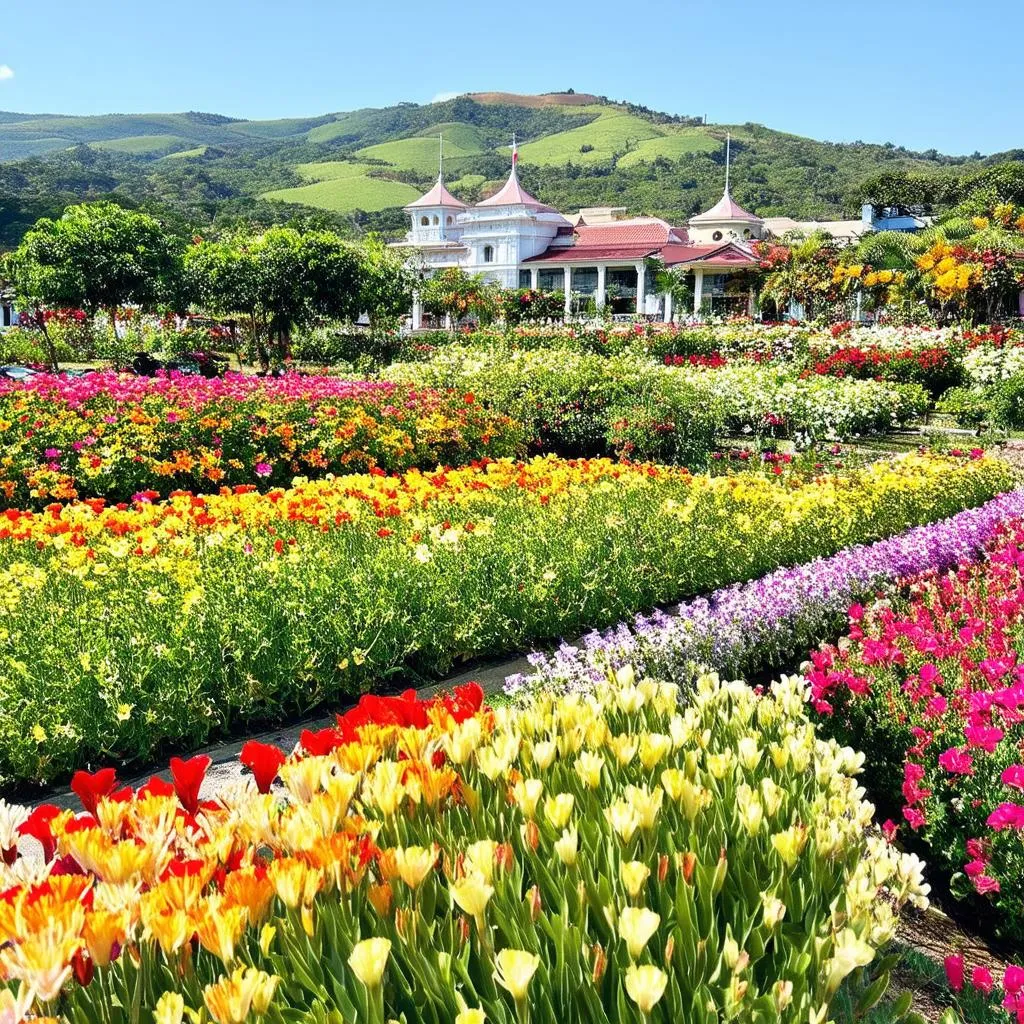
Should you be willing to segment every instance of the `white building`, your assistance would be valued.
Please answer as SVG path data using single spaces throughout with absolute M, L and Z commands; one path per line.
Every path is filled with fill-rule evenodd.
M 393 244 L 408 251 L 410 261 L 424 278 L 443 268 L 457 266 L 508 288 L 524 287 L 565 293 L 567 313 L 576 299 L 592 299 L 598 309 L 611 302 L 617 311 L 673 318 L 671 296 L 656 293 L 650 260 L 692 276 L 693 312 L 752 312 L 754 295 L 738 273 L 756 267 L 758 261 L 750 244 L 764 236 L 764 222 L 733 202 L 727 184 L 722 198 L 712 209 L 691 219 L 687 226 L 674 226 L 656 217 L 628 217 L 624 208 L 605 207 L 584 209 L 570 219 L 527 193 L 518 180 L 515 150 L 509 179 L 498 192 L 471 207 L 463 203 L 446 190 L 441 172 L 431 191 L 406 207 L 411 227 L 404 240 Z M 413 330 L 422 326 L 422 310 L 417 300 L 413 310 Z

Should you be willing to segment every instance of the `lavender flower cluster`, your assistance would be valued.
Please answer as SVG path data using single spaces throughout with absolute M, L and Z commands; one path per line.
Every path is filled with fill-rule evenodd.
M 841 633 L 849 606 L 897 579 L 933 568 L 940 571 L 977 556 L 1002 523 L 1024 515 L 1024 487 L 946 519 L 871 544 L 852 546 L 834 555 L 791 568 L 781 568 L 759 579 L 726 587 L 665 612 L 640 615 L 603 632 L 594 631 L 583 638 L 580 648 L 564 642 L 552 655 L 536 652 L 527 658 L 534 671 L 507 677 L 504 690 L 511 696 L 540 687 L 562 690 L 585 690 L 611 670 L 627 663 L 649 675 L 669 677 L 696 665 L 707 666 L 734 678 L 780 667 L 824 638 Z

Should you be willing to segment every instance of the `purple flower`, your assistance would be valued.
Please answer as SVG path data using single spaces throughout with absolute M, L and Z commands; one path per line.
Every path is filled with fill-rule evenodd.
M 255 472 L 257 476 L 264 477 L 270 476 L 272 472 L 272 466 L 265 462 L 258 462 L 255 467 Z
M 858 545 L 796 567 L 781 568 L 757 580 L 735 584 L 677 606 L 671 614 L 658 610 L 606 631 L 585 636 L 579 649 L 562 645 L 552 658 L 539 652 L 528 656 L 535 673 L 517 682 L 517 689 L 545 686 L 569 690 L 587 690 L 611 668 L 630 661 L 639 672 L 667 678 L 701 664 L 733 676 L 783 666 L 828 635 L 835 635 L 845 626 L 847 609 L 857 601 L 868 599 L 877 588 L 928 569 L 944 570 L 978 556 L 1002 523 L 1024 515 L 1024 489 L 1018 489 L 946 519 L 867 545 Z

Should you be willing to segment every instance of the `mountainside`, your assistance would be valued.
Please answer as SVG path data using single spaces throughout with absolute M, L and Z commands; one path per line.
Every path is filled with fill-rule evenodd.
M 85 117 L 0 112 L 0 245 L 12 245 L 38 216 L 58 214 L 67 203 L 105 196 L 156 210 L 184 231 L 241 220 L 269 223 L 295 219 L 326 223 L 354 234 L 371 227 L 395 233 L 403 224 L 400 208 L 427 188 L 437 176 L 439 135 L 444 139 L 446 179 L 453 192 L 470 203 L 490 194 L 507 175 L 513 132 L 520 145 L 520 172 L 525 185 L 546 202 L 566 211 L 589 205 L 616 205 L 678 221 L 714 203 L 722 191 L 725 133 L 733 135 L 733 193 L 740 203 L 761 214 L 827 218 L 858 213 L 864 179 L 886 172 L 981 168 L 997 159 L 912 152 L 891 144 L 819 142 L 756 125 L 708 125 L 698 118 L 660 113 L 638 105 L 570 92 L 530 96 L 496 93 L 471 94 L 432 104 L 410 104 L 292 119 L 248 121 L 207 113 L 119 114 Z

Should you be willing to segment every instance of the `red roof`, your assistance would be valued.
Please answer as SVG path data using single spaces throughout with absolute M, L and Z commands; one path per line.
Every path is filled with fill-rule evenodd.
M 691 223 L 707 221 L 711 222 L 723 220 L 737 219 L 760 223 L 760 218 L 746 211 L 733 200 L 727 188 L 721 199 L 714 206 L 704 213 L 691 217 Z
M 595 224 L 589 224 L 581 221 L 576 228 L 577 246 L 610 246 L 647 244 L 660 247 L 671 240 L 672 229 L 667 223 L 656 218 L 637 218 L 635 219 Z
M 635 261 L 657 253 L 660 247 L 656 245 L 646 244 L 632 245 L 579 245 L 551 247 L 539 255 L 525 259 L 525 263 L 542 262 L 573 262 L 602 261 L 616 259 Z
M 467 209 L 467 205 L 452 195 L 444 186 L 441 176 L 430 191 L 418 199 L 407 204 L 406 209 L 444 206 L 462 209 Z
M 556 212 L 552 208 L 541 203 L 524 190 L 518 180 L 515 166 L 514 166 L 505 185 L 494 195 L 477 203 L 477 207 L 488 207 L 522 205 L 540 212 Z
M 759 262 L 755 256 L 732 242 L 723 244 L 701 245 L 667 245 L 662 248 L 660 254 L 667 265 L 675 265 L 692 262 L 707 262 L 717 265 L 755 265 Z
M 539 255 L 526 259 L 524 263 L 546 262 L 569 263 L 612 260 L 635 261 L 658 254 L 668 266 L 692 262 L 708 262 L 714 265 L 729 266 L 755 265 L 758 261 L 754 256 L 738 245 L 731 242 L 705 245 L 686 245 L 671 243 L 654 245 L 647 243 L 595 245 L 552 246 Z

